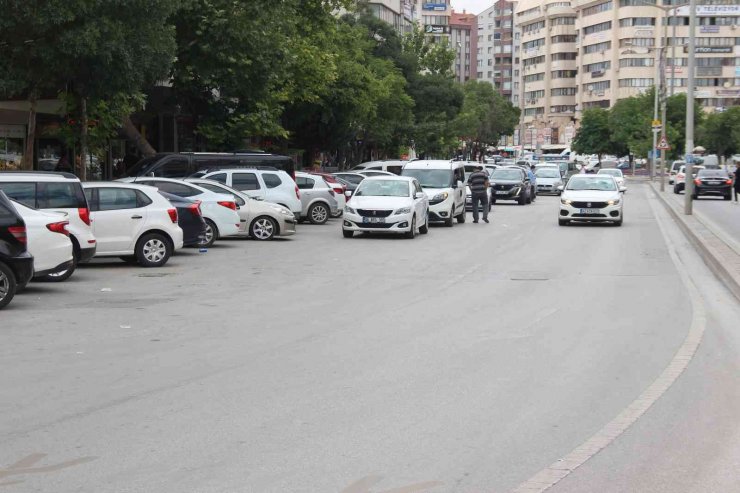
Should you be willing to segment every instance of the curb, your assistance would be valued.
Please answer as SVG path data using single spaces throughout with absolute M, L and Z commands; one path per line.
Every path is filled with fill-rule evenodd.
M 703 260 L 714 274 L 718 277 L 736 298 L 740 301 L 740 256 L 734 248 L 716 234 L 697 216 L 685 216 L 659 192 L 655 184 L 649 183 L 653 192 L 673 218 L 688 239 L 695 247 Z

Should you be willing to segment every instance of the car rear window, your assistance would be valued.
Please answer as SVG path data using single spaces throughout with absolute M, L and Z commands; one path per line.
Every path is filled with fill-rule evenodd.
M 87 206 L 85 195 L 80 183 L 76 182 L 23 182 L 11 183 L 8 182 L 4 183 L 0 183 L 0 188 L 11 198 L 23 204 L 33 208 L 44 209 L 86 208 Z
M 713 177 L 720 178 L 729 179 L 729 176 L 725 172 L 721 170 L 707 169 L 703 169 L 699 171 L 697 177 Z
M 281 179 L 277 174 L 269 173 L 263 173 L 262 177 L 264 181 L 267 188 L 274 188 L 279 187 L 282 183 Z

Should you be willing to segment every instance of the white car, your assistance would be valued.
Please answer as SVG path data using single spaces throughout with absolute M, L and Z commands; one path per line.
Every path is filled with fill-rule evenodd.
M 296 231 L 296 220 L 293 212 L 282 205 L 255 200 L 243 193 L 229 187 L 221 183 L 206 179 L 190 178 L 185 180 L 215 193 L 230 194 L 234 197 L 237 205 L 237 211 L 241 220 L 241 225 L 238 236 L 247 236 L 257 240 L 271 240 L 275 237 L 281 237 L 294 235 Z
M 137 184 L 118 182 L 91 182 L 82 184 L 91 209 L 93 231 L 98 241 L 97 249 L 95 257 L 118 257 L 128 262 L 136 262 L 145 267 L 160 267 L 166 264 L 173 252 L 183 247 L 183 231 L 178 225 L 177 209 L 153 187 Z
M 370 232 L 403 234 L 408 238 L 413 239 L 417 233 L 427 234 L 429 226 L 429 201 L 420 184 L 415 178 L 394 176 L 369 177 L 362 181 L 345 207 L 343 223 L 343 236 L 350 239 L 355 232 Z
M 153 186 L 163 191 L 177 196 L 200 201 L 201 212 L 206 223 L 205 240 L 198 246 L 209 247 L 219 238 L 238 235 L 242 226 L 233 195 L 229 193 L 216 193 L 192 183 L 187 183 L 181 180 L 164 178 L 140 177 L 136 178 L 127 178 L 120 181 L 133 182 Z
M 622 170 L 614 168 L 607 169 L 600 169 L 597 173 L 597 175 L 608 175 L 614 177 L 619 187 L 621 192 L 626 192 L 627 189 L 625 183 L 625 179 Z
M 225 169 L 206 173 L 198 177 L 220 182 L 255 199 L 280 204 L 294 212 L 295 217 L 299 220 L 302 210 L 301 193 L 294 179 L 285 171 L 243 168 L 239 169 Z
M 30 208 L 18 202 L 12 202 L 16 209 L 26 223 L 28 251 L 34 256 L 34 279 L 40 279 L 58 282 L 68 279 L 75 270 L 75 263 L 73 251 L 73 246 L 68 229 L 69 223 L 66 213 L 52 213 Z
M 465 184 L 466 176 L 466 163 L 459 161 L 429 160 L 418 160 L 407 163 L 400 175 L 415 178 L 421 185 L 429 200 L 429 222 L 443 222 L 445 226 L 452 227 L 455 220 L 460 223 L 464 223 L 466 219 L 466 188 Z M 478 164 L 468 165 L 478 168 Z
M 678 170 L 675 176 L 673 190 L 674 194 L 678 194 L 685 190 L 686 169 L 686 165 L 681 165 Z M 699 170 L 704 169 L 704 165 L 692 165 L 692 174 L 694 177 L 698 174 Z
M 668 179 L 669 184 L 673 185 L 675 181 L 675 178 L 680 168 L 686 164 L 685 161 L 677 160 L 672 162 L 669 172 Z
M 606 175 L 590 175 L 580 174 L 572 176 L 562 191 L 560 199 L 561 203 L 558 220 L 560 226 L 566 226 L 572 221 L 609 222 L 621 227 L 623 221 L 623 196 L 614 177 Z
M 536 166 L 534 173 L 537 179 L 537 194 L 555 194 L 560 195 L 560 190 L 559 189 L 563 184 L 560 168 L 557 166 Z
M 302 212 L 301 210 L 300 221 L 308 220 L 313 224 L 325 224 L 329 217 L 338 217 L 339 211 L 336 192 L 326 181 L 323 177 L 302 172 L 296 172 L 296 182 L 301 194 Z M 344 195 L 341 200 L 346 204 Z

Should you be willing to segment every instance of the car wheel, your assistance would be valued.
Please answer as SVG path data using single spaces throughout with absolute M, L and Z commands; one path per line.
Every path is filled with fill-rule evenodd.
M 449 216 L 444 222 L 445 227 L 453 227 L 454 223 L 454 218 L 455 214 L 454 207 L 453 207 L 450 212 Z
M 411 226 L 409 232 L 406 233 L 406 238 L 410 239 L 414 239 L 416 236 L 416 218 L 415 214 L 412 218 Z
M 209 219 L 205 219 L 206 227 L 201 242 L 197 245 L 202 248 L 208 248 L 212 246 L 218 238 L 218 230 L 215 224 Z
M 140 265 L 144 267 L 160 267 L 166 264 L 172 252 L 172 248 L 168 239 L 159 233 L 152 233 L 144 235 L 137 243 L 136 248 L 136 257 Z
M 618 227 L 622 226 L 623 222 L 623 218 L 618 219 L 620 220 L 614 222 L 614 225 Z
M 466 222 L 466 213 L 464 207 L 462 210 L 462 213 L 457 216 L 457 222 L 462 224 Z
M 559 226 L 567 226 L 571 223 L 570 222 L 569 220 L 559 219 L 558 222 Z
M 424 225 L 419 228 L 419 232 L 422 234 L 427 234 L 429 230 L 429 218 L 427 213 L 426 219 Z M 459 221 L 459 217 L 458 215 L 458 219 Z
M 0 310 L 10 303 L 15 295 L 17 285 L 15 275 L 11 269 L 4 263 L 0 262 Z
M 342 231 L 344 239 L 345 238 L 352 238 L 354 234 L 354 232 L 350 230 L 344 230 Z
M 321 225 L 326 223 L 329 217 L 330 213 L 329 208 L 323 203 L 316 203 L 311 206 L 308 212 L 308 218 L 312 224 Z
M 527 198 L 525 194 L 521 194 L 518 200 L 518 204 L 521 205 L 525 205 L 527 202 Z
M 272 218 L 265 216 L 257 217 L 251 224 L 250 229 L 250 235 L 253 239 L 261 241 L 267 241 L 273 239 L 278 230 L 277 223 Z

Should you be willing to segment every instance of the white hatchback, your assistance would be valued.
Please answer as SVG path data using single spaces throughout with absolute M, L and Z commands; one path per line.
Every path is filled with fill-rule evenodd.
M 118 182 L 92 182 L 83 184 L 93 219 L 93 231 L 98 241 L 97 249 L 95 257 L 118 257 L 128 262 L 136 262 L 145 267 L 159 267 L 165 265 L 172 254 L 183 247 L 183 231 L 178 225 L 177 209 L 153 187 L 143 185 Z
M 345 207 L 343 223 L 343 234 L 345 238 L 351 238 L 355 232 L 402 233 L 408 238 L 414 238 L 417 233 L 427 234 L 429 226 L 429 200 L 418 181 L 412 177 L 383 176 L 381 177 L 369 177 L 362 181 Z
M 621 192 L 626 192 L 627 189 L 625 183 L 625 179 L 622 170 L 614 168 L 610 168 L 606 169 L 600 169 L 597 173 L 597 175 L 608 175 L 614 177 L 619 187 Z
M 560 226 L 566 226 L 573 221 L 606 222 L 621 226 L 623 222 L 623 206 L 624 198 L 614 177 L 606 175 L 592 175 L 581 174 L 572 176 L 562 191 L 560 199 L 561 202 L 558 221 Z
M 68 228 L 69 224 L 66 213 L 52 213 L 30 208 L 18 202 L 12 202 L 16 209 L 26 223 L 28 251 L 34 256 L 34 279 L 39 279 L 60 282 L 69 278 L 75 270 L 75 264 L 73 250 L 73 246 Z

